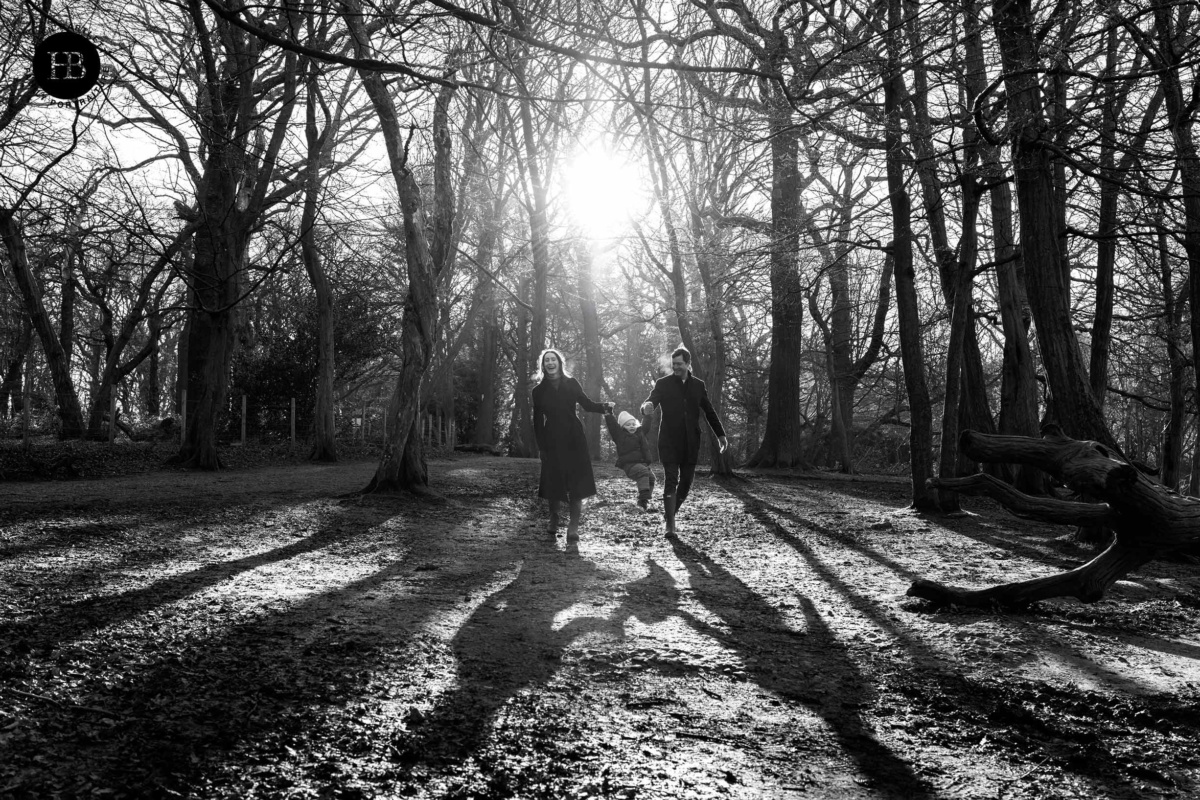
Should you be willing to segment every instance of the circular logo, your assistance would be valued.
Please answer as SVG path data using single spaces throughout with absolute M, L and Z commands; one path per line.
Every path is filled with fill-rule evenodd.
M 47 37 L 36 47 L 33 64 L 34 80 L 40 88 L 53 97 L 64 100 L 78 99 L 95 87 L 100 76 L 100 57 L 97 48 L 83 36 L 66 30 Z

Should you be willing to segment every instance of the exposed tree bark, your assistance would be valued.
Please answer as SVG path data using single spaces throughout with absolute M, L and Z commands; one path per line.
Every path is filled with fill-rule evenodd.
M 1101 498 L 1106 505 L 1045 500 L 1024 495 L 993 480 L 979 477 L 952 482 L 958 492 L 986 494 L 1024 515 L 1069 524 L 1082 522 L 1111 525 L 1115 535 L 1113 543 L 1100 555 L 1076 569 L 1043 578 L 975 590 L 956 589 L 923 579 L 914 582 L 907 594 L 940 604 L 951 603 L 980 607 L 1020 607 L 1051 597 L 1074 597 L 1085 603 L 1097 602 L 1111 584 L 1145 563 L 1200 542 L 1200 504 L 1193 498 L 1181 496 L 1156 483 L 1117 454 L 1115 450 L 1099 442 L 1075 440 L 1062 435 L 1056 427 L 1051 427 L 1044 438 L 981 435 L 965 430 L 959 445 L 978 460 L 1028 463 L 1050 473 L 1079 495 Z

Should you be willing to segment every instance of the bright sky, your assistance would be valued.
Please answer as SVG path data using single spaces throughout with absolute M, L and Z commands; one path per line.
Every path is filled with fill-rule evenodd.
M 623 236 L 631 233 L 631 221 L 644 216 L 648 212 L 649 198 L 642 175 L 637 167 L 623 156 L 596 141 L 580 147 L 570 159 L 562 172 L 564 196 L 571 221 L 588 237 L 594 239 L 609 239 Z

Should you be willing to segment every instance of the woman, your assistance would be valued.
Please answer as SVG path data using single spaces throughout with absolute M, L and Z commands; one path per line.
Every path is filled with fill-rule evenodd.
M 566 373 L 564 357 L 557 349 L 549 348 L 542 352 L 539 361 L 538 383 L 532 391 L 535 437 L 541 460 L 539 496 L 548 500 L 550 509 L 550 532 L 557 533 L 560 503 L 565 500 L 569 502 L 570 515 L 569 536 L 577 533 L 582 509 L 582 499 L 594 495 L 596 490 L 589 451 L 582 424 L 576 415 L 576 404 L 593 413 L 604 413 L 611 410 L 611 404 L 595 402 L 586 396 L 577 380 Z

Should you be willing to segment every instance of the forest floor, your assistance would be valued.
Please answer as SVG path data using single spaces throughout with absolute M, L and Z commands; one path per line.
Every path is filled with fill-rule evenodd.
M 432 486 L 443 498 L 348 496 L 370 480 L 376 461 L 258 466 L 244 460 L 215 475 L 163 469 L 94 479 L 0 482 L 0 797 L 400 798 L 792 798 L 1097 798 L 1196 797 L 1200 790 L 1200 571 L 1191 563 L 1156 562 L 1118 584 L 1102 602 L 1045 601 L 1020 614 L 931 607 L 904 594 L 916 577 L 973 587 L 1048 574 L 1090 558 L 1065 529 L 1018 520 L 987 501 L 967 501 L 974 514 L 924 517 L 905 509 L 908 484 L 895 478 L 740 473 L 736 480 L 699 477 L 673 537 L 664 536 L 660 516 L 639 511 L 632 483 L 609 465 L 595 465 L 599 494 L 588 503 L 578 543 L 547 534 L 534 460 L 454 455 L 430 461 Z

